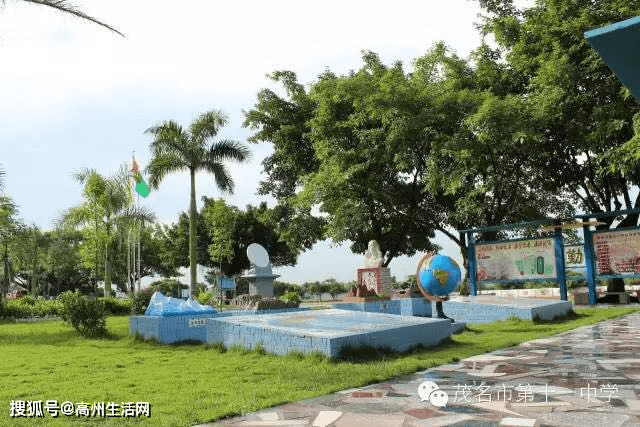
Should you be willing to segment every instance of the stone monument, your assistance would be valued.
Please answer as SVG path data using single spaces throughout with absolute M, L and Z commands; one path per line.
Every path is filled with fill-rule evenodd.
M 372 239 L 368 245 L 368 249 L 364 256 L 364 266 L 357 268 L 357 273 L 356 288 L 359 292 L 374 293 L 378 295 L 389 294 L 391 290 L 391 280 L 390 269 L 382 266 L 382 254 L 378 242 Z M 356 295 L 360 297 L 365 295 Z
M 273 280 L 281 276 L 273 274 L 267 251 L 260 245 L 256 243 L 252 243 L 247 248 L 247 255 L 250 261 L 251 267 L 247 274 L 241 276 L 249 280 L 249 295 L 257 295 L 263 298 L 274 297 L 273 286 Z

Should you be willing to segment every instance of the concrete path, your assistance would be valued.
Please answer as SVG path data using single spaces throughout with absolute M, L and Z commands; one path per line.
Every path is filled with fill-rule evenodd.
M 594 426 L 621 427 L 640 426 L 640 313 L 560 334 L 550 338 L 525 343 L 519 346 L 465 359 L 458 363 L 440 366 L 407 377 L 285 405 L 207 425 L 236 427 L 265 426 L 405 427 L 414 426 L 538 426 L 587 427 Z

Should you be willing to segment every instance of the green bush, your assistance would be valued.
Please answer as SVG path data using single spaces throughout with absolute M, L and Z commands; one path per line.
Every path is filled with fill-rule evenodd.
M 205 305 L 209 305 L 213 301 L 214 297 L 213 293 L 210 291 L 202 291 L 200 292 L 199 292 L 196 298 L 196 299 L 200 304 Z
M 25 303 L 20 302 L 20 299 L 6 300 L 5 313 L 6 317 L 9 318 L 19 319 L 20 318 L 28 318 L 33 316 L 33 308 L 31 304 Z
M 155 281 L 149 285 L 149 289 L 151 289 L 151 294 L 156 291 L 160 292 L 164 295 L 168 297 L 172 297 L 181 298 L 181 290 L 189 287 L 185 285 L 179 281 L 175 279 L 160 279 L 162 280 Z
M 299 294 L 296 290 L 292 290 L 287 292 L 279 298 L 282 300 L 289 303 L 295 303 L 297 307 L 301 301 L 301 298 Z
M 109 314 L 116 315 L 125 315 L 130 314 L 134 307 L 134 302 L 130 299 L 120 299 L 113 297 L 102 297 L 104 298 L 99 298 L 102 302 L 106 310 Z
M 263 298 L 258 301 L 255 308 L 258 310 L 271 310 L 278 309 L 297 308 L 300 303 L 294 302 L 289 302 L 273 298 Z
M 63 320 L 68 323 L 81 335 L 87 337 L 101 337 L 107 335 L 106 322 L 106 318 L 107 312 L 103 301 L 99 299 L 92 300 L 77 292 L 66 291 L 58 296 L 63 305 L 62 316 Z
M 5 301 L 0 309 L 0 316 L 4 318 L 12 318 L 17 319 L 34 317 L 59 316 L 61 313 L 62 306 L 57 300 L 46 300 L 42 297 L 34 298 L 30 296 L 24 296 L 19 298 Z
M 148 306 L 153 293 L 150 287 L 139 292 L 136 292 L 133 298 L 133 312 L 137 314 L 144 314 L 144 313 Z

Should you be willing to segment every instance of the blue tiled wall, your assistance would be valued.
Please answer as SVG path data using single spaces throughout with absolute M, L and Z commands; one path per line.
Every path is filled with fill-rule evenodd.
M 155 339 L 160 342 L 166 344 L 189 341 L 195 341 L 204 342 L 206 338 L 206 319 L 212 316 L 212 313 L 183 316 L 169 316 L 165 317 L 157 316 L 130 316 L 130 334 L 134 335 L 137 333 L 145 339 Z
M 334 304 L 333 307 L 337 309 L 378 313 L 394 314 L 398 315 L 430 317 L 432 312 L 430 303 L 422 298 L 405 298 L 398 299 L 378 301 L 351 303 L 342 303 Z
M 227 311 L 220 313 L 213 313 L 182 316 L 130 316 L 130 334 L 134 335 L 137 333 L 145 339 L 154 339 L 164 344 L 169 344 L 188 341 L 198 341 L 204 343 L 207 335 L 205 319 L 215 317 L 226 317 L 256 315 L 272 314 L 295 311 L 306 311 L 310 309 L 306 308 L 294 308 L 292 309 L 266 310 L 237 310 Z
M 242 325 L 234 324 L 233 319 L 217 318 L 209 318 L 207 322 L 207 343 L 221 342 L 227 347 L 235 345 L 241 345 L 248 349 L 252 349 L 259 344 L 268 352 L 278 354 L 286 354 L 292 351 L 299 351 L 306 354 L 314 351 L 318 351 L 330 357 L 338 357 L 341 350 L 344 346 L 357 347 L 367 345 L 380 348 L 387 347 L 402 352 L 420 344 L 427 346 L 435 345 L 452 334 L 451 325 L 448 320 L 434 319 L 428 319 L 415 323 L 382 330 L 365 331 L 360 333 L 352 333 L 341 336 L 325 337 L 315 336 L 304 331 L 288 331 L 255 325 Z
M 572 307 L 570 302 L 564 301 L 559 301 L 542 305 L 524 306 L 514 306 L 494 304 L 479 304 L 466 302 L 447 301 L 443 303 L 443 312 L 448 316 L 458 321 L 470 323 L 489 323 L 495 321 L 508 319 L 510 317 L 517 317 L 526 320 L 532 320 L 537 317 L 542 320 L 551 320 L 555 317 L 566 315 Z

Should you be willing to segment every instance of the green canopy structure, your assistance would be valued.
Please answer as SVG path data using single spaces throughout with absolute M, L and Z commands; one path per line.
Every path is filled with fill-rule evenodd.
M 636 100 L 640 102 L 640 16 L 639 16 L 604 27 L 588 31 L 584 33 L 586 38 L 589 43 L 598 53 L 622 83 L 622 84 L 628 88 Z

